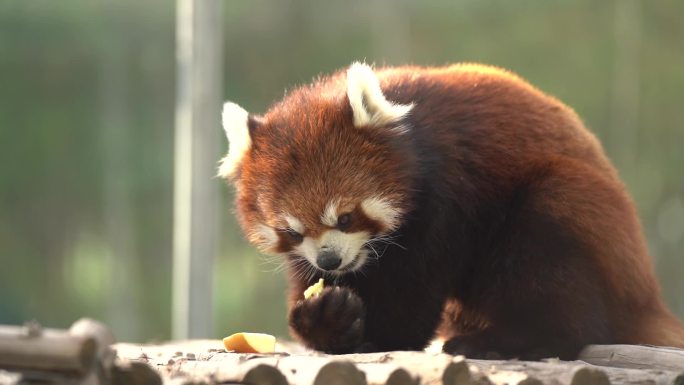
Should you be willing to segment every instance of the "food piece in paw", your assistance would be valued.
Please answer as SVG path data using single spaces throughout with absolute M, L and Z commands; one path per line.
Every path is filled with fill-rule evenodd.
M 319 296 L 322 291 L 324 287 L 324 281 L 321 277 L 318 281 L 309 287 L 304 291 L 304 296 L 305 300 L 310 298 L 313 296 Z

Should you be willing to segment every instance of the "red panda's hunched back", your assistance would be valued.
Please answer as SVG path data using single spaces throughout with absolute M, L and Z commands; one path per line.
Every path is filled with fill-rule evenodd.
M 597 140 L 571 109 L 507 71 L 471 63 L 442 68 L 406 67 L 375 69 L 356 63 L 349 68 L 292 91 L 262 116 L 250 115 L 232 102 L 224 105 L 223 122 L 231 147 L 218 172 L 235 183 L 238 219 L 248 239 L 265 252 L 287 258 L 291 285 L 289 322 L 292 333 L 310 348 L 336 353 L 424 348 L 437 331 L 447 339 L 443 350 L 480 358 L 493 351 L 503 356 L 538 359 L 544 357 L 574 358 L 584 345 L 592 343 L 641 343 L 684 347 L 684 330 L 662 301 L 634 205 Z M 302 291 L 322 277 L 329 284 L 319 297 L 303 300 Z

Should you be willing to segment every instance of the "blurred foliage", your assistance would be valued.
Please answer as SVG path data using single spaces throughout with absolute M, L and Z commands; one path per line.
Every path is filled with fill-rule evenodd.
M 0 3 L 0 267 L 0 323 L 19 323 L 32 317 L 52 326 L 65 327 L 84 314 L 110 322 L 121 340 L 169 339 L 170 327 L 174 80 L 174 2 L 170 0 L 70 1 L 10 0 Z M 236 0 L 224 2 L 225 60 L 224 95 L 256 113 L 262 112 L 287 89 L 357 60 L 385 64 L 409 63 L 435 65 L 461 61 L 478 61 L 509 68 L 574 107 L 601 139 L 636 200 L 669 305 L 684 318 L 684 256 L 684 151 L 684 122 L 681 102 L 684 91 L 684 2 L 673 0 L 642 1 L 538 0 L 503 1 L 445 0 L 299 1 Z M 244 242 L 232 216 L 232 190 L 217 180 L 223 195 L 221 245 L 215 268 L 215 338 L 236 330 L 254 330 L 286 334 L 284 277 Z

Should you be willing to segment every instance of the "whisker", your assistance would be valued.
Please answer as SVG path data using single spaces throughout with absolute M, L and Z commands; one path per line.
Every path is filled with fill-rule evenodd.
M 366 244 L 371 250 L 375 255 L 375 256 L 379 258 L 378 254 L 374 247 L 373 248 L 372 242 L 367 242 Z
M 408 249 L 395 241 L 398 237 L 397 235 L 388 234 L 382 235 L 381 235 L 374 238 L 373 237 L 371 241 L 375 242 L 376 241 L 382 243 L 391 244 L 396 246 L 404 250 Z
M 287 261 L 281 257 L 275 256 L 263 256 L 262 254 L 260 263 L 258 264 L 263 268 L 259 271 L 266 273 L 278 273 L 282 272 L 287 265 Z M 276 265 L 272 268 L 268 268 L 268 265 Z
M 382 248 L 382 252 L 378 255 L 378 259 L 380 259 L 384 254 L 387 250 L 389 246 L 390 245 L 385 244 L 383 250 Z
M 316 268 L 310 264 L 307 267 L 306 281 L 311 281 L 314 277 L 316 273 Z
M 310 266 L 307 260 L 301 257 L 297 256 L 293 256 L 293 257 L 289 266 L 293 271 L 294 277 L 297 279 L 303 279 L 307 276 Z

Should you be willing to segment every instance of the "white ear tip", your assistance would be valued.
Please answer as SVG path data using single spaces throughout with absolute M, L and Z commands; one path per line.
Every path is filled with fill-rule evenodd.
M 231 129 L 231 125 L 238 123 L 243 123 L 247 121 L 248 117 L 248 112 L 244 109 L 238 105 L 232 102 L 227 102 L 223 104 L 222 117 L 222 121 L 224 130 L 228 133 Z
M 347 94 L 350 105 L 352 109 L 354 125 L 358 127 L 383 125 L 393 123 L 399 120 L 409 112 L 413 106 L 412 104 L 404 105 L 392 103 L 386 99 L 381 88 L 380 83 L 374 71 L 368 64 L 356 62 L 351 65 L 347 71 Z M 397 129 L 396 132 L 403 132 L 403 129 Z
M 249 135 L 248 121 L 249 115 L 247 111 L 235 103 L 227 102 L 223 104 L 222 117 L 222 124 L 229 143 L 229 151 L 227 156 L 222 159 L 219 168 L 219 176 L 224 177 L 228 177 L 232 175 L 243 157 L 249 149 L 251 145 L 251 139 Z
M 223 104 L 223 113 L 229 112 L 233 112 L 248 113 L 242 107 L 237 104 L 233 102 L 228 101 Z
M 349 68 L 347 72 L 347 79 L 348 83 L 352 85 L 352 87 L 357 87 L 361 88 L 366 87 L 380 87 L 373 69 L 367 64 L 357 62 L 352 64 Z
M 372 69 L 368 64 L 359 62 L 355 62 L 350 65 L 350 66 L 347 72 L 349 77 L 349 74 L 355 75 L 360 74 L 358 75 L 363 74 L 367 75 L 368 74 L 373 75 L 373 71 Z

